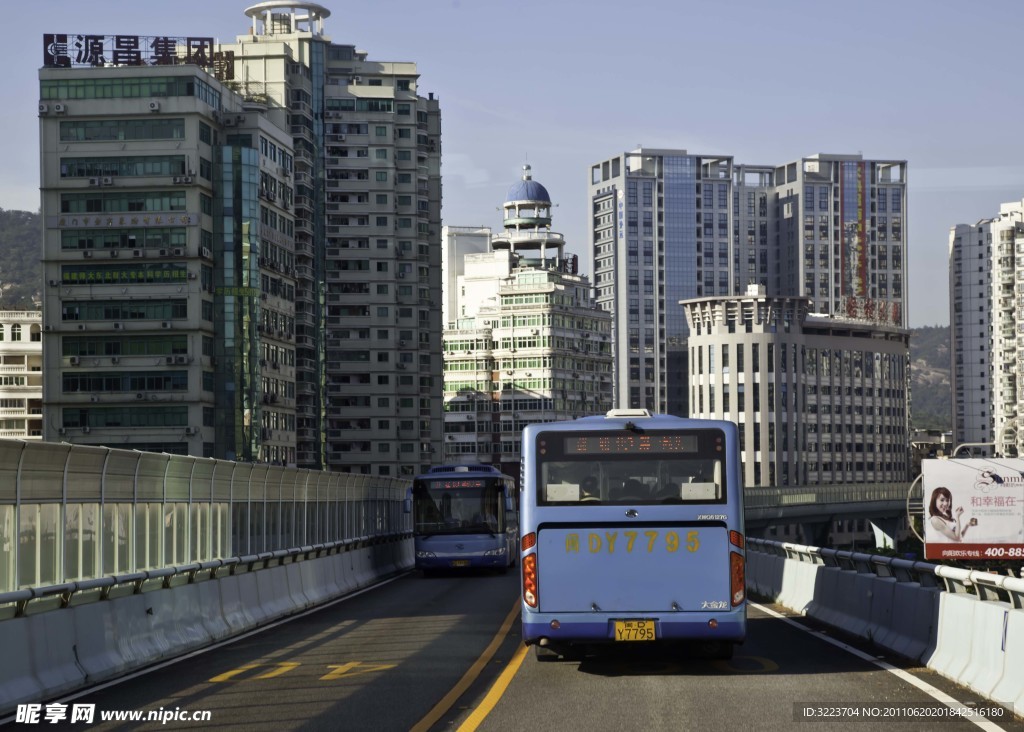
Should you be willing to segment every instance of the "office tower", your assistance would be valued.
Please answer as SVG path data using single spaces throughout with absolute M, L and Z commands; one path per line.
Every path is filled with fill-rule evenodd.
M 592 208 L 591 261 L 599 305 L 613 314 L 613 351 L 615 355 L 615 405 L 688 414 L 686 349 L 687 326 L 678 302 L 690 298 L 741 294 L 748 284 L 763 285 L 769 295 L 810 297 L 813 311 L 905 326 L 906 166 L 905 161 L 867 161 L 856 155 L 815 155 L 777 166 L 738 164 L 732 156 L 691 154 L 686 151 L 639 148 L 592 165 L 589 192 Z
M 42 435 L 42 313 L 38 311 L 1 311 L 0 316 L 0 366 L 2 370 L 0 377 L 0 437 L 8 439 L 40 439 Z
M 766 297 L 764 286 L 750 285 L 745 296 L 693 298 L 683 304 L 689 326 L 691 413 L 695 418 L 730 419 L 739 425 L 745 486 L 758 486 L 896 482 L 910 479 L 908 390 L 909 386 L 909 331 L 890 324 L 813 314 L 810 297 Z
M 177 215 L 168 246 L 137 246 L 141 232 L 104 221 L 109 249 L 144 249 L 135 265 L 158 256 L 169 260 L 159 286 L 147 287 L 154 274 L 116 275 L 102 295 L 116 301 L 113 320 L 127 329 L 144 329 L 165 363 L 146 363 L 158 376 L 125 374 L 117 397 L 118 427 L 82 440 L 378 475 L 412 475 L 428 466 L 442 439 L 440 314 L 433 306 L 440 298 L 440 114 L 437 100 L 419 96 L 416 64 L 374 61 L 351 45 L 333 43 L 323 32 L 330 11 L 318 4 L 281 2 L 249 7 L 250 31 L 231 44 L 215 44 L 212 38 L 88 37 L 85 55 L 75 45 L 79 37 L 53 38 L 69 49 L 40 71 L 44 125 L 44 210 L 53 214 L 72 202 L 65 162 L 75 165 L 77 184 L 96 178 L 102 195 L 73 200 L 73 212 L 170 211 Z M 83 290 L 65 294 L 68 252 L 56 253 L 57 226 L 48 222 L 48 277 L 65 286 L 52 290 L 46 323 L 65 326 L 51 348 L 69 358 L 68 315 L 56 319 L 63 296 L 84 297 Z M 53 367 L 47 401 L 66 431 L 88 426 L 74 417 L 67 386 L 60 379 L 69 363 Z M 125 429 L 123 414 L 138 412 L 154 393 L 175 397 L 145 419 L 168 422 L 149 436 Z M 92 335 L 75 368 L 87 372 L 100 367 L 139 370 L 140 364 L 93 363 L 114 356 L 101 335 Z M 65 151 L 61 122 L 82 122 L 82 139 Z M 142 296 L 164 299 L 166 312 L 138 314 Z M 98 146 L 92 126 L 110 127 L 114 145 Z M 121 201 L 121 185 L 140 189 L 140 201 Z
M 524 177 L 510 188 L 503 206 L 503 231 L 490 238 L 486 251 L 478 251 L 487 228 L 449 227 L 449 273 L 459 272 L 449 286 L 452 316 L 444 333 L 445 363 L 445 461 L 450 462 L 481 462 L 499 465 L 505 473 L 518 477 L 522 428 L 527 424 L 602 414 L 611 408 L 610 315 L 594 305 L 590 280 L 577 273 L 577 257 L 566 254 L 564 236 L 551 230 L 551 199 L 545 187 L 533 179 L 530 166 L 524 166 Z

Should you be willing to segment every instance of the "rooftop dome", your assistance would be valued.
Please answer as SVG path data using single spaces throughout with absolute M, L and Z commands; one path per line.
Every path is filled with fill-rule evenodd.
M 511 186 L 506 197 L 506 202 L 521 201 L 538 201 L 550 203 L 551 199 L 545 187 L 536 181 L 532 180 L 531 173 L 531 168 L 528 164 L 523 166 L 524 171 L 522 180 Z

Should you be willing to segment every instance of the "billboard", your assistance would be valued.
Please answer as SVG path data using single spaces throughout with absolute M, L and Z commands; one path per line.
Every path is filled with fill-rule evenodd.
M 1024 459 L 1004 458 L 975 458 L 971 459 L 926 459 L 922 461 L 925 559 L 947 559 L 976 560 L 1024 558 Z

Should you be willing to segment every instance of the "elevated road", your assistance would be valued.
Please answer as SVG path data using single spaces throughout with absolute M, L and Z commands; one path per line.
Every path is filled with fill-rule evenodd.
M 576 661 L 540 662 L 520 644 L 516 619 L 519 575 L 446 576 L 427 580 L 412 572 L 375 588 L 105 688 L 88 690 L 63 703 L 95 705 L 94 730 L 136 729 L 137 723 L 99 721 L 103 712 L 165 710 L 181 715 L 209 711 L 208 722 L 171 722 L 163 727 L 183 729 L 401 731 L 495 730 L 687 730 L 691 729 L 844 730 L 870 712 L 881 716 L 853 729 L 920 730 L 977 730 L 975 722 L 951 717 L 942 700 L 955 700 L 973 711 L 994 706 L 924 668 L 909 666 L 898 675 L 878 666 L 874 654 L 852 653 L 830 642 L 831 635 L 776 614 L 779 608 L 751 606 L 748 640 L 729 662 L 700 659 L 679 649 L 652 652 L 620 647 Z M 1024 725 L 1005 712 L 986 729 L 1023 730 Z M 801 722 L 800 713 L 807 707 L 834 715 Z

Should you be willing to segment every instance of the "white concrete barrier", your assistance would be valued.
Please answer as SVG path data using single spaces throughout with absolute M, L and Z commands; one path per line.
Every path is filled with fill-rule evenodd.
M 221 604 L 220 613 L 231 634 L 239 633 L 258 624 L 257 617 L 249 611 L 249 607 L 242 597 L 242 580 L 246 575 L 235 575 L 221 578 L 217 580 L 219 600 Z
M 35 675 L 30 638 L 28 631 L 28 618 L 20 617 L 3 620 L 0 624 L 0 648 L 2 648 L 3 660 L 0 664 L 0 710 L 13 708 L 19 703 L 38 701 L 46 696 L 47 689 Z
M 941 591 L 934 587 L 923 587 L 919 583 L 897 582 L 893 589 L 893 609 L 888 628 L 880 628 L 874 639 L 878 644 L 905 657 L 920 661 L 934 649 L 938 625 L 938 604 Z
M 823 576 L 824 580 L 816 595 L 813 616 L 829 624 L 862 638 L 868 638 L 871 606 L 871 585 L 876 576 L 830 567 Z
M 128 665 L 116 641 L 116 629 L 108 608 L 98 602 L 76 607 L 74 614 L 74 631 L 77 642 L 78 660 L 86 674 L 86 681 L 111 677 L 126 670 Z M 6 624 L 0 624 L 1 629 Z
M 975 605 L 973 625 L 962 630 L 968 636 L 969 652 L 969 660 L 957 680 L 982 695 L 988 697 L 1001 680 L 1009 658 L 1004 648 L 1006 630 L 1011 606 L 1006 603 L 981 600 Z M 1024 659 L 1016 659 L 1016 665 L 1024 664 Z
M 797 560 L 790 559 L 785 562 L 782 580 L 782 586 L 778 595 L 778 602 L 798 612 L 805 613 L 814 598 L 814 591 L 817 572 L 823 566 Z
M 869 614 L 867 626 L 865 630 L 865 637 L 874 641 L 887 633 L 891 625 L 894 608 L 894 598 L 897 579 L 890 577 L 874 577 L 868 590 L 869 596 Z
M 927 665 L 942 675 L 952 679 L 959 679 L 970 658 L 970 634 L 968 630 L 974 624 L 975 610 L 979 602 L 978 598 L 973 595 L 944 592 L 940 595 L 939 608 L 939 623 L 935 651 L 927 661 Z
M 826 567 L 818 575 L 813 599 L 807 609 L 807 614 L 811 617 L 827 624 L 838 627 L 846 620 L 846 614 L 841 602 L 839 586 L 844 570 L 834 567 Z
M 1011 707 L 1017 715 L 1024 716 L 1024 610 L 1017 609 L 1010 612 L 1007 618 L 1005 656 L 1002 677 L 992 690 L 990 696 L 993 700 Z
M 149 580 L 146 591 L 0 621 L 0 715 L 13 711 L 18 703 L 35 702 L 95 683 L 172 656 L 179 655 L 366 586 L 396 569 L 412 567 L 412 539 L 389 545 L 368 546 L 313 559 L 265 568 L 247 572 L 248 563 L 235 565 L 239 573 L 162 588 L 159 581 Z
M 75 688 L 83 684 L 85 680 L 85 674 L 75 657 L 76 637 L 71 619 L 59 610 L 27 617 L 24 629 L 27 637 L 31 639 L 28 656 L 31 664 L 31 673 L 44 689 L 59 692 Z M 7 655 L 5 650 L 4 659 Z

